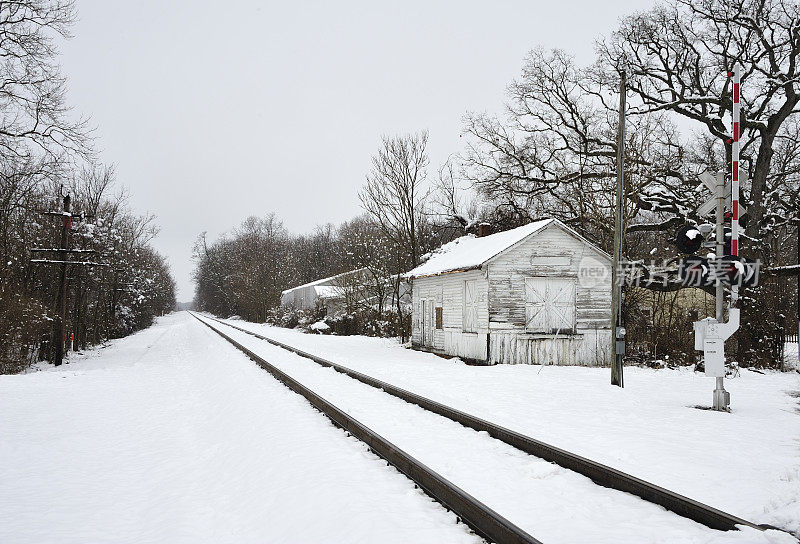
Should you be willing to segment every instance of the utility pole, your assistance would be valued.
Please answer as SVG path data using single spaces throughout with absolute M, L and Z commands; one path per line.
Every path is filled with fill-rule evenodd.
M 617 144 L 617 174 L 613 258 L 612 283 L 612 343 L 611 384 L 624 388 L 623 371 L 623 360 L 625 349 L 624 337 L 626 332 L 622 326 L 622 287 L 619 272 L 622 248 L 624 209 L 624 169 L 625 133 L 626 82 L 626 71 L 620 70 L 620 99 Z
M 61 211 L 45 212 L 45 215 L 61 217 L 61 236 L 59 248 L 33 248 L 30 252 L 56 253 L 57 259 L 44 258 L 40 259 L 31 259 L 31 263 L 54 264 L 60 265 L 59 286 L 56 298 L 52 337 L 53 347 L 52 353 L 54 366 L 59 366 L 63 362 L 66 339 L 64 328 L 66 316 L 67 287 L 68 269 L 69 265 L 98 266 L 108 266 L 102 263 L 68 260 L 72 254 L 97 253 L 93 250 L 73 250 L 69 248 L 73 216 L 70 210 L 72 197 L 68 194 L 64 195 L 62 186 L 63 205 Z

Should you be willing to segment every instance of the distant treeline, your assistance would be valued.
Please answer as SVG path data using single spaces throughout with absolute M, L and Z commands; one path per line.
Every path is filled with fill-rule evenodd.
M 408 270 L 411 265 L 410 256 L 380 228 L 379 224 L 366 215 L 357 217 L 336 227 L 330 224 L 317 228 L 314 233 L 306 235 L 291 235 L 274 213 L 262 218 L 250 217 L 230 233 L 212 242 L 207 241 L 205 233 L 199 237 L 194 248 L 196 290 L 194 303 L 197 308 L 223 316 L 238 315 L 248 320 L 265 321 L 271 309 L 279 305 L 282 290 L 351 270 L 366 268 L 368 277 L 373 277 L 376 288 L 384 288 L 387 278 Z M 429 251 L 458 233 L 449 228 L 439 228 L 423 219 L 418 226 L 422 252 Z

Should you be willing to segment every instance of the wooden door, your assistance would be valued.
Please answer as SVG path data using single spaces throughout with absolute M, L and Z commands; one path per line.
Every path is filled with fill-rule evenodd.
M 428 346 L 432 345 L 432 326 L 430 314 L 432 305 L 430 300 L 426 299 L 421 299 L 421 321 L 422 343 L 424 346 Z
M 477 284 L 476 280 L 466 280 L 464 283 L 463 310 L 463 332 L 477 332 L 478 316 L 478 301 Z
M 525 279 L 526 301 L 526 331 L 551 334 L 572 333 L 575 328 L 576 306 L 575 301 L 576 282 L 571 278 L 547 277 L 530 277 Z

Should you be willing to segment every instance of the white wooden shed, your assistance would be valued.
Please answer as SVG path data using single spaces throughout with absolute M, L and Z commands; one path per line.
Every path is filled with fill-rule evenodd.
M 439 248 L 428 260 L 407 274 L 412 282 L 413 313 L 412 322 L 412 345 L 417 348 L 485 363 L 582 365 L 597 366 L 610 364 L 611 318 L 611 258 L 572 229 L 556 219 L 546 219 L 507 231 L 482 237 L 464 236 Z

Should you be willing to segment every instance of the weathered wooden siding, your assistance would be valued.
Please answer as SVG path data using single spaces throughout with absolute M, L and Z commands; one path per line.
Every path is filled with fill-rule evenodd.
M 412 344 L 438 352 L 482 361 L 487 359 L 487 336 L 489 328 L 488 295 L 488 284 L 484 272 L 479 270 L 447 274 L 441 276 L 418 278 L 413 281 Z M 423 345 L 421 310 L 423 300 L 434 300 L 435 307 L 442 307 L 442 330 L 434 328 L 433 345 Z M 464 332 L 464 282 L 474 280 L 476 287 L 476 306 L 477 312 L 476 333 Z
M 489 361 L 493 363 L 516 364 L 534 364 L 576 366 L 608 366 L 610 359 L 610 349 L 611 333 L 610 329 L 584 329 L 573 335 L 555 336 L 549 335 L 536 335 L 515 331 L 492 331 L 490 335 L 490 354 Z
M 608 258 L 590 245 L 554 224 L 503 253 L 488 264 L 490 337 L 489 361 L 494 363 L 525 364 L 604 365 L 609 363 L 611 307 L 611 291 L 610 270 L 607 278 L 599 286 L 585 287 L 578 279 L 579 265 L 585 256 L 610 266 Z M 530 276 L 576 278 L 576 327 L 570 334 L 556 335 L 532 334 L 525 330 L 526 310 L 525 278 Z

